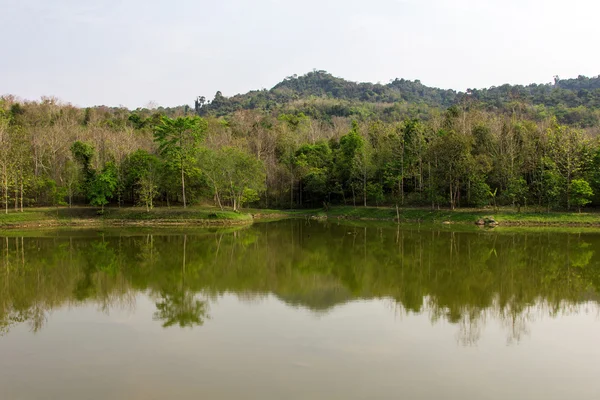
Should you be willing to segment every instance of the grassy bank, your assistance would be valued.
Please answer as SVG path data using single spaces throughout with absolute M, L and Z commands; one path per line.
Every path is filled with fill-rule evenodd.
M 249 213 L 238 213 L 231 211 L 222 211 L 217 209 L 192 207 L 186 208 L 179 207 L 163 208 L 156 208 L 147 213 L 144 209 L 131 207 L 119 208 L 106 208 L 104 214 L 100 215 L 97 208 L 87 207 L 76 207 L 70 208 L 27 208 L 22 213 L 10 210 L 8 214 L 0 214 L 0 228 L 21 228 L 59 226 L 174 226 L 183 225 L 222 226 L 246 224 L 250 223 L 254 220 Z
M 575 212 L 523 212 L 519 213 L 512 209 L 501 209 L 496 211 L 488 209 L 435 210 L 412 208 L 401 208 L 399 212 L 400 222 L 413 223 L 439 223 L 462 224 L 473 224 L 483 216 L 493 216 L 500 226 L 600 226 L 600 212 L 579 213 Z M 397 217 L 395 208 L 375 207 L 353 207 L 342 206 L 333 207 L 327 211 L 322 210 L 314 211 L 312 215 L 319 217 L 365 220 L 384 220 L 395 221 Z
M 139 207 L 107 208 L 104 214 L 100 215 L 97 208 L 88 207 L 34 208 L 25 209 L 23 213 L 11 211 L 7 214 L 0 214 L 0 228 L 22 228 L 76 226 L 194 226 L 226 226 L 250 224 L 255 220 L 265 221 L 286 218 L 318 218 L 379 221 L 395 221 L 397 217 L 395 208 L 379 207 L 363 207 L 337 206 L 326 211 L 322 209 L 308 210 L 286 210 L 248 209 L 240 213 L 208 207 L 189 207 L 185 209 L 181 207 L 156 208 L 148 212 Z M 501 209 L 497 211 L 486 209 L 435 210 L 412 208 L 399 209 L 400 223 L 465 224 L 472 225 L 479 219 L 485 216 L 492 216 L 502 226 L 585 226 L 600 227 L 600 212 L 575 213 L 557 212 L 546 213 L 542 212 L 517 212 L 511 209 Z

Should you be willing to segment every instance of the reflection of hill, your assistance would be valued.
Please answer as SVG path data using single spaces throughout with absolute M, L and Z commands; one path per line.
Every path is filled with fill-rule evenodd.
M 47 311 L 63 306 L 92 301 L 107 310 L 114 304 L 132 304 L 136 291 L 148 291 L 157 303 L 156 318 L 166 325 L 194 326 L 204 323 L 209 306 L 198 294 L 210 297 L 226 292 L 238 293 L 241 299 L 271 293 L 287 303 L 320 312 L 353 299 L 391 298 L 405 311 L 429 314 L 433 320 L 443 319 L 460 325 L 485 320 L 485 316 L 517 321 L 533 306 L 544 303 L 548 315 L 567 309 L 571 305 L 598 298 L 600 291 L 600 262 L 594 249 L 600 244 L 600 236 L 594 235 L 535 233 L 507 234 L 484 232 L 455 232 L 428 230 L 348 227 L 295 220 L 255 225 L 247 229 L 229 232 L 218 231 L 175 235 L 86 235 L 33 238 L 3 238 L 0 242 L 0 328 L 7 330 L 12 324 L 27 321 L 37 330 L 43 325 Z

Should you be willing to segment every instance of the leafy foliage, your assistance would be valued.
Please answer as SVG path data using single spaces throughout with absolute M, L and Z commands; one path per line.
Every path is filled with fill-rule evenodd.
M 593 196 L 593 192 L 588 182 L 582 179 L 576 179 L 571 182 L 571 192 L 573 204 L 578 207 L 579 211 L 583 207 L 591 202 L 591 197 Z
M 156 205 L 208 203 L 237 210 L 250 203 L 260 207 L 326 207 L 337 204 L 419 206 L 456 208 L 509 205 L 547 211 L 574 206 L 600 205 L 599 78 L 557 79 L 551 84 L 520 86 L 505 85 L 463 93 L 427 87 L 418 81 L 397 79 L 386 84 L 357 83 L 338 78 L 324 71 L 314 71 L 305 75 L 289 77 L 271 89 L 228 97 L 219 92 L 211 102 L 199 96 L 195 111 L 188 106 L 170 108 L 152 107 L 133 110 L 100 106 L 80 109 L 48 97 L 36 102 L 22 102 L 11 96 L 0 98 L 0 193 L 5 213 L 31 206 L 92 203 L 101 206 L 112 203 L 144 206 L 148 211 Z M 587 182 L 594 196 L 582 191 L 578 179 Z
M 117 168 L 115 164 L 111 162 L 108 162 L 100 173 L 96 174 L 93 180 L 90 184 L 88 192 L 88 195 L 91 205 L 100 206 L 104 209 L 104 206 L 107 205 L 115 193 L 118 185 Z

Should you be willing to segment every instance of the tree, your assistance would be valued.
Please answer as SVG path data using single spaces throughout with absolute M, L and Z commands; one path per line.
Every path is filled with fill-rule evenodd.
M 211 184 L 213 190 L 219 207 L 223 210 L 223 205 L 222 200 L 230 200 L 233 210 L 238 212 L 244 203 L 256 201 L 259 199 L 259 193 L 265 190 L 265 170 L 263 162 L 252 155 L 233 147 L 225 147 L 218 150 L 204 149 L 200 154 L 199 161 L 203 167 L 203 173 Z
M 182 200 L 184 208 L 187 206 L 186 197 L 185 175 L 195 164 L 195 159 L 198 152 L 200 143 L 207 126 L 206 121 L 199 117 L 178 117 L 174 119 L 162 116 L 159 124 L 155 127 L 154 134 L 155 141 L 159 146 L 159 152 L 166 159 L 168 163 L 172 163 L 180 170 Z
M 556 169 L 562 176 L 566 185 L 566 197 L 567 209 L 569 209 L 571 204 L 571 182 L 581 171 L 587 153 L 586 149 L 587 145 L 586 140 L 580 130 L 564 126 L 559 125 L 555 118 L 552 127 L 548 132 L 550 151 L 550 156 L 557 167 Z
M 548 212 L 559 203 L 560 196 L 562 192 L 563 184 L 563 178 L 557 170 L 556 166 L 552 160 L 546 158 L 542 160 L 543 170 L 541 174 L 542 198 L 546 205 Z
M 314 144 L 305 144 L 298 149 L 295 155 L 295 164 L 300 175 L 302 190 L 308 194 L 312 204 L 315 202 L 315 197 L 319 201 L 327 201 L 326 197 L 329 192 L 329 187 L 330 171 L 332 159 L 332 153 L 329 145 L 325 142 L 319 142 Z
M 425 142 L 425 127 L 423 123 L 416 119 L 404 120 L 402 131 L 402 141 L 401 166 L 402 170 L 401 177 L 402 204 L 404 201 L 405 181 L 409 178 L 415 179 L 414 187 L 421 191 L 423 184 L 423 162 L 424 150 L 426 149 Z
M 95 171 L 92 166 L 92 162 L 95 152 L 94 147 L 88 143 L 77 141 L 72 144 L 70 148 L 73 158 L 78 162 L 82 169 L 81 177 L 82 177 L 81 187 L 82 191 L 86 197 L 89 197 L 90 186 L 95 177 Z
M 205 148 L 200 152 L 198 160 L 202 168 L 202 172 L 212 186 L 217 204 L 222 211 L 224 209 L 223 204 L 221 199 L 222 197 L 221 193 L 227 185 L 225 172 L 222 167 L 225 163 L 223 156 L 223 152 Z
M 66 205 L 64 199 L 66 195 L 66 191 L 64 187 L 58 186 L 54 180 L 50 179 L 46 179 L 44 182 L 45 189 L 50 195 L 50 200 L 52 205 L 56 207 L 56 211 L 58 216 L 58 206 Z
M 110 198 L 114 195 L 117 188 L 118 180 L 118 173 L 116 165 L 112 162 L 108 162 L 100 173 L 96 174 L 95 175 L 89 186 L 88 196 L 91 205 L 102 207 L 102 212 L 104 212 L 104 206 L 109 203 Z
M 14 204 L 15 212 L 19 207 L 20 202 L 20 211 L 23 212 L 23 205 L 25 188 L 27 183 L 31 180 L 31 176 L 28 172 L 31 159 L 30 142 L 30 138 L 26 136 L 26 131 L 20 126 L 13 126 L 11 130 L 11 138 L 10 149 L 12 161 L 13 188 L 14 190 Z M 61 193 L 63 188 L 58 188 Z
M 367 189 L 369 180 L 372 175 L 373 169 L 372 158 L 373 160 L 373 149 L 368 141 L 363 141 L 363 145 L 358 148 L 355 154 L 352 165 L 352 175 L 356 180 L 360 182 L 361 191 L 363 198 L 363 206 L 367 206 L 368 189 Z
M 441 179 L 439 183 L 442 190 L 448 193 L 448 199 L 452 210 L 456 207 L 459 200 L 461 182 L 468 181 L 468 176 L 469 168 L 472 164 L 469 139 L 465 136 L 452 132 L 448 133 L 442 132 L 432 144 L 429 150 L 429 156 L 434 162 L 434 175 Z
M 588 182 L 582 179 L 576 179 L 571 182 L 571 187 L 570 187 L 572 203 L 578 207 L 578 212 L 581 212 L 581 208 L 590 203 L 592 198 L 594 194 Z
M 162 166 L 160 160 L 155 155 L 151 154 L 144 150 L 137 150 L 126 158 L 123 164 L 123 168 L 125 177 L 125 183 L 126 187 L 130 188 L 138 198 L 138 203 L 145 206 L 147 211 L 153 208 L 154 204 L 154 199 L 159 195 L 159 183 Z
M 363 188 L 364 198 L 366 204 L 366 179 L 369 157 L 368 151 L 365 148 L 364 138 L 359 134 L 359 129 L 357 121 L 353 121 L 351 131 L 340 138 L 339 147 L 336 157 L 336 176 L 343 185 L 349 186 L 352 192 L 353 204 L 356 205 L 355 181 L 359 180 Z
M 470 185 L 470 190 L 469 203 L 473 206 L 477 207 L 481 207 L 489 204 L 491 189 L 482 176 L 474 175 L 476 176 L 469 181 Z M 492 200 L 496 201 L 494 198 Z
M 158 186 L 155 180 L 148 176 L 143 176 L 138 182 L 138 186 L 137 190 L 140 201 L 140 203 L 144 204 L 148 212 L 154 208 L 154 199 L 159 195 Z
M 527 183 L 523 177 L 518 177 L 510 180 L 507 190 L 507 195 L 511 200 L 513 204 L 517 206 L 517 211 L 520 212 L 521 210 L 521 206 L 525 205 L 526 203 L 528 192 L 528 187 Z
M 81 179 L 80 175 L 80 171 L 72 160 L 67 160 L 65 164 L 65 185 L 69 208 L 72 206 L 73 198 L 80 190 L 79 183 Z
M 221 155 L 223 174 L 223 180 L 232 203 L 234 211 L 239 211 L 243 204 L 252 200 L 256 200 L 259 192 L 264 191 L 264 180 L 265 174 L 264 165 L 261 161 L 249 154 L 235 148 L 227 147 L 221 150 Z
M 0 110 L 0 175 L 2 182 L 3 195 L 4 199 L 5 213 L 8 213 L 9 180 L 11 174 L 12 164 L 12 159 L 10 147 L 11 140 L 10 139 L 10 120 L 8 115 Z

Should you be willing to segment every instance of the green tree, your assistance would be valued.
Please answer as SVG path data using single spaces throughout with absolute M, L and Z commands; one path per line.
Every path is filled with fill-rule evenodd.
M 556 169 L 562 176 L 566 185 L 566 197 L 567 209 L 569 209 L 571 204 L 571 181 L 579 175 L 585 163 L 587 152 L 587 142 L 581 130 L 559 125 L 555 119 L 551 129 L 550 128 L 548 133 L 550 149 L 550 156 L 557 167 Z
M 199 165 L 201 166 L 203 175 L 206 177 L 214 193 L 215 199 L 220 209 L 223 210 L 222 193 L 227 186 L 227 183 L 225 171 L 222 167 L 225 163 L 224 155 L 222 151 L 216 151 L 212 149 L 204 148 L 200 151 L 198 158 Z
M 546 158 L 542 161 L 544 168 L 541 174 L 542 198 L 546 205 L 548 213 L 554 207 L 558 205 L 563 186 L 563 178 L 557 170 L 556 166 L 552 160 Z
M 476 176 L 470 180 L 470 193 L 469 200 L 470 204 L 476 207 L 481 207 L 489 204 L 491 189 L 485 180 L 483 176 Z
M 582 179 L 576 179 L 571 182 L 571 187 L 570 187 L 572 203 L 578 207 L 578 212 L 581 212 L 581 208 L 590 203 L 592 198 L 594 194 L 588 182 Z
M 236 148 L 230 147 L 225 147 L 218 150 L 203 149 L 200 155 L 199 160 L 203 167 L 203 172 L 210 183 L 215 195 L 219 207 L 223 209 L 223 200 L 230 200 L 234 211 L 238 211 L 245 203 L 259 200 L 259 193 L 265 190 L 265 168 L 263 163 L 254 156 Z
M 118 173 L 116 165 L 112 162 L 108 162 L 104 167 L 100 173 L 95 174 L 94 178 L 89 186 L 88 196 L 91 205 L 102 207 L 102 212 L 104 212 L 104 206 L 109 203 L 117 188 L 118 180 Z
M 79 184 L 81 180 L 80 171 L 72 160 L 66 160 L 65 165 L 65 174 L 64 178 L 65 180 L 65 184 L 66 194 L 68 198 L 68 203 L 69 209 L 72 205 L 74 196 L 79 193 L 80 189 L 81 189 Z
M 11 139 L 10 148 L 12 160 L 12 167 L 14 198 L 14 204 L 15 212 L 18 208 L 23 213 L 23 206 L 25 190 L 32 178 L 31 174 L 28 173 L 32 157 L 31 152 L 30 140 L 25 129 L 20 126 L 13 126 L 11 130 Z M 63 187 L 59 190 L 63 193 Z
M 72 154 L 75 159 L 81 166 L 85 175 L 88 176 L 93 172 L 92 164 L 92 160 L 94 156 L 94 148 L 91 144 L 79 141 L 77 141 L 72 144 L 71 149 Z
M 187 206 L 186 195 L 186 185 L 185 176 L 196 163 L 196 159 L 203 136 L 207 128 L 207 124 L 205 120 L 199 117 L 178 117 L 174 119 L 163 116 L 154 131 L 154 137 L 155 141 L 159 146 L 159 152 L 166 159 L 168 163 L 172 163 L 180 171 L 182 200 L 184 208 Z
M 315 144 L 305 144 L 298 149 L 295 155 L 295 163 L 300 174 L 302 190 L 307 193 L 313 206 L 317 198 L 320 201 L 326 201 L 329 193 L 329 183 L 332 158 L 332 153 L 329 145 L 325 142 L 319 142 Z
M 472 165 L 472 161 L 470 151 L 470 142 L 468 137 L 453 132 L 449 133 L 442 132 L 431 145 L 429 152 L 429 158 L 433 160 L 434 164 L 434 175 L 439 179 L 438 183 L 443 192 L 448 193 L 448 199 L 452 210 L 456 207 L 459 199 L 461 184 L 468 180 L 469 167 Z
M 152 177 L 148 176 L 143 176 L 138 182 L 137 192 L 140 200 L 140 203 L 145 205 L 147 212 L 154 208 L 154 199 L 158 196 L 159 192 L 157 183 Z
M 351 189 L 353 202 L 356 206 L 356 190 L 357 186 L 363 188 L 364 198 L 366 204 L 366 179 L 362 180 L 368 175 L 369 159 L 369 154 L 365 147 L 365 142 L 359 131 L 358 123 L 353 120 L 351 131 L 340 138 L 339 147 L 336 158 L 336 174 L 341 183 Z
M 2 182 L 2 190 L 3 192 L 5 213 L 8 214 L 9 190 L 9 181 L 11 174 L 13 163 L 13 159 L 11 154 L 10 115 L 1 111 L 0 116 L 0 175 Z
M 523 177 L 510 179 L 507 190 L 507 195 L 511 200 L 513 204 L 517 206 L 517 211 L 520 212 L 523 205 L 526 205 L 527 196 L 528 194 L 528 187 L 527 183 Z
M 161 161 L 155 155 L 151 154 L 144 150 L 137 150 L 126 158 L 123 166 L 125 178 L 125 183 L 128 188 L 131 188 L 137 197 L 138 203 L 145 206 L 147 211 L 153 208 L 154 204 L 154 199 L 159 195 L 159 185 L 162 169 Z
M 231 201 L 234 211 L 239 211 L 243 204 L 247 202 L 256 200 L 258 193 L 264 191 L 265 173 L 264 164 L 252 155 L 238 149 L 230 147 L 227 147 L 220 150 L 222 153 L 220 157 L 222 161 L 222 167 L 223 173 L 222 178 Z
M 90 196 L 91 185 L 95 178 L 95 171 L 92 166 L 92 160 L 95 153 L 95 149 L 91 144 L 79 141 L 75 141 L 70 148 L 72 155 L 75 160 L 80 166 L 82 171 L 81 176 L 82 180 L 80 183 L 81 190 L 88 199 Z

